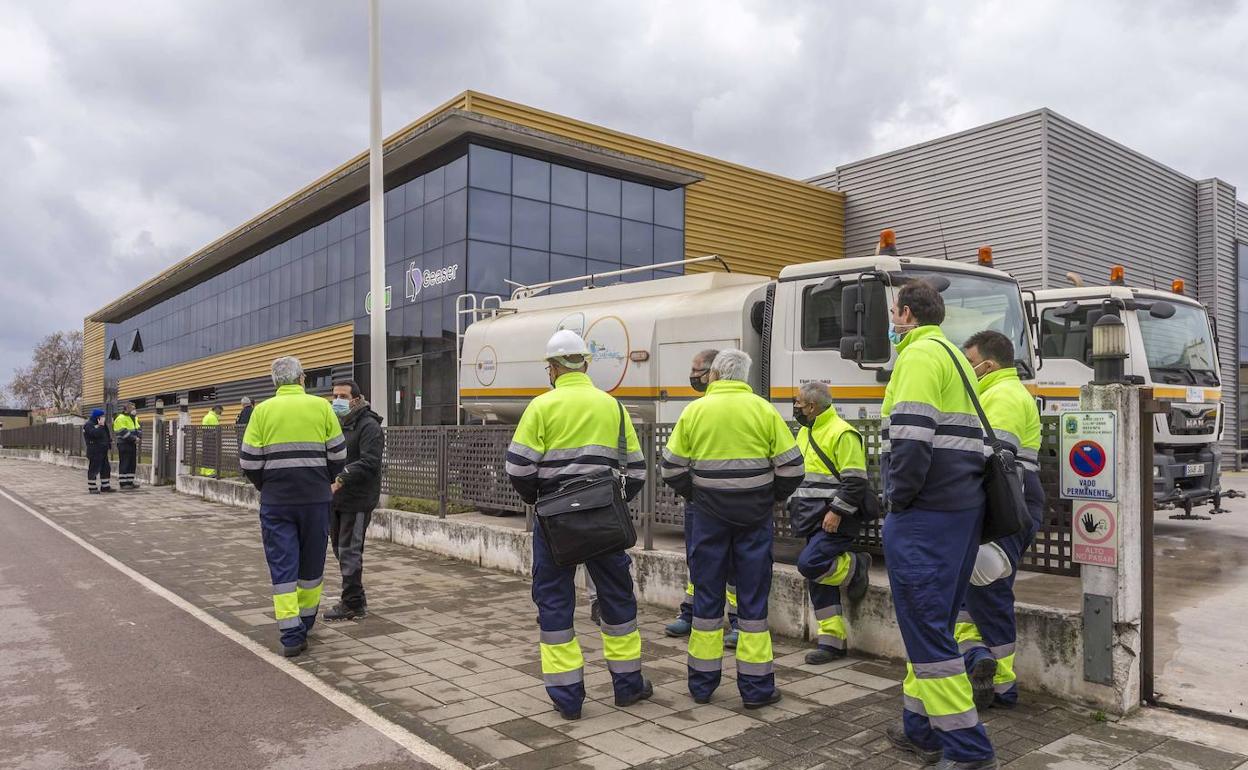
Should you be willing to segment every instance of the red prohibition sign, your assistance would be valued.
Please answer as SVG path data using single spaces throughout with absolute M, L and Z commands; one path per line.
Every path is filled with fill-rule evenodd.
M 1068 459 L 1070 467 L 1075 473 L 1084 478 L 1092 478 L 1103 472 L 1107 461 L 1107 456 L 1103 447 L 1095 441 L 1087 440 L 1081 440 L 1072 447 Z
M 1074 525 L 1083 529 L 1083 537 L 1088 545 L 1101 545 L 1107 542 L 1115 533 L 1116 525 L 1113 517 L 1106 506 L 1096 503 L 1092 503 L 1081 506 L 1083 514 L 1075 519 Z M 1104 518 L 1098 521 L 1092 511 L 1102 514 Z M 1094 523 L 1092 527 L 1086 526 L 1084 522 L 1085 518 Z M 1100 532 L 1099 527 L 1103 523 L 1106 531 Z

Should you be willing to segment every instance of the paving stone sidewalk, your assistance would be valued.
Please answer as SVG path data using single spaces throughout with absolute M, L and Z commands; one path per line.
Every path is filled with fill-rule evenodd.
M 542 687 L 536 647 L 535 611 L 526 578 L 474 567 L 413 549 L 369 541 L 365 559 L 370 616 L 361 622 L 316 625 L 308 654 L 296 659 L 303 668 L 472 766 L 520 770 L 629 767 L 733 770 L 914 767 L 915 760 L 889 746 L 882 731 L 899 719 L 901 666 L 892 662 L 851 658 L 822 668 L 804 665 L 805 644 L 778 636 L 776 678 L 786 697 L 777 707 L 745 711 L 736 692 L 733 659 L 726 660 L 724 682 L 711 705 L 695 705 L 685 686 L 684 641 L 664 638 L 662 628 L 672 613 L 658 608 L 640 607 L 644 671 L 657 685 L 653 700 L 629 709 L 615 709 L 598 633 L 583 605 L 575 619 L 586 658 L 587 701 L 581 721 L 565 723 L 553 709 Z M 81 473 L 31 462 L 0 459 L 0 484 L 100 548 L 272 649 L 276 642 L 268 577 L 255 513 L 180 495 L 165 487 L 92 498 L 81 492 Z M 1017 710 L 992 709 L 984 718 L 1003 765 L 1016 768 L 1150 768 L 1248 770 L 1248 757 L 1098 721 L 1089 714 L 1029 693 Z M 328 607 L 340 587 L 332 554 L 328 556 L 325 593 Z M 229 671 L 213 687 L 228 693 Z

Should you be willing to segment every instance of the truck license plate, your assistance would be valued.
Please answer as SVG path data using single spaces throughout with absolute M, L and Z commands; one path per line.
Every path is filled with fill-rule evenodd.
M 1196 464 L 1187 464 L 1185 467 L 1185 476 L 1191 477 L 1196 476 L 1203 476 L 1205 472 L 1205 463 L 1198 463 Z

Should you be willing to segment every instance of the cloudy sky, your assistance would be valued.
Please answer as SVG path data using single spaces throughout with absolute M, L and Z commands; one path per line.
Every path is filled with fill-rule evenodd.
M 383 0 L 384 111 L 387 134 L 462 90 L 471 88 L 779 173 L 805 178 L 845 162 L 1046 105 L 1196 178 L 1218 176 L 1248 192 L 1248 7 L 1230 0 L 991 2 L 892 2 L 691 0 L 430 2 Z M 367 141 L 367 30 L 365 0 L 56 0 L 0 0 L 0 306 L 0 384 L 41 336 L 58 329 L 80 328 L 83 316 L 363 149 Z

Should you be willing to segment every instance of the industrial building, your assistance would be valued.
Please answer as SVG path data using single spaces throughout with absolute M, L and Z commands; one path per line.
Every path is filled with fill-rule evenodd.
M 881 228 L 893 227 L 904 255 L 972 260 L 978 245 L 992 244 L 999 266 L 1033 289 L 1064 287 L 1071 271 L 1093 284 L 1104 281 L 1112 264 L 1125 264 L 1130 285 L 1168 287 L 1176 277 L 1217 316 L 1227 424 L 1248 409 L 1238 409 L 1240 344 L 1248 345 L 1248 306 L 1239 311 L 1240 284 L 1248 277 L 1248 212 L 1232 185 L 1218 179 L 1194 180 L 1046 109 L 852 163 L 806 181 L 788 179 L 471 91 L 461 94 L 385 140 L 388 353 L 391 424 L 401 425 L 455 422 L 455 296 L 464 293 L 508 296 L 514 283 L 526 284 L 719 253 L 734 271 L 774 275 L 785 265 L 869 253 Z M 326 393 L 334 377 L 352 374 L 368 388 L 368 167 L 364 152 L 87 317 L 84 334 L 84 407 L 134 400 L 147 412 L 157 400 L 190 399 L 193 420 L 216 401 L 231 419 L 241 396 L 268 396 L 268 365 L 278 354 L 300 355 L 314 391 Z M 668 267 L 634 273 L 626 280 L 644 280 L 680 269 Z

